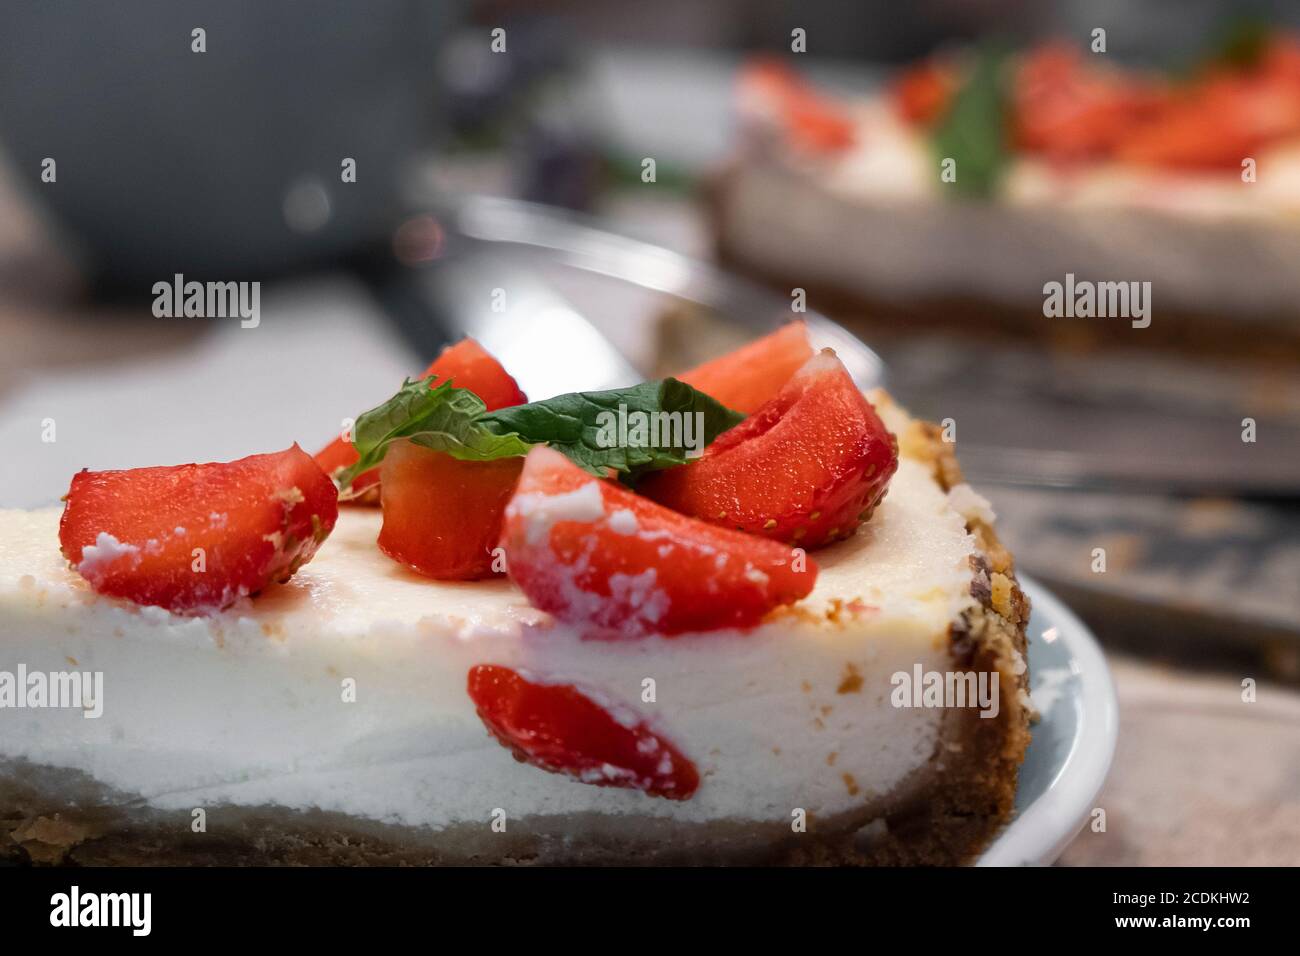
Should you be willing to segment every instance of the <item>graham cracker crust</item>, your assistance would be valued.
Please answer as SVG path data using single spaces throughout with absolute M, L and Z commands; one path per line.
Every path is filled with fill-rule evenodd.
M 496 833 L 480 822 L 437 831 L 384 824 L 324 811 L 296 811 L 281 807 L 211 807 L 212 832 L 193 833 L 191 811 L 156 811 L 131 795 L 110 791 L 82 772 L 0 760 L 0 860 L 23 863 L 77 865 L 833 865 L 958 865 L 972 860 L 1012 815 L 1019 769 L 1031 735 L 1025 628 L 1030 608 L 1015 578 L 1013 561 L 991 526 L 976 518 L 967 522 L 980 550 L 972 560 L 972 594 L 978 603 L 949 628 L 948 639 L 954 669 L 999 673 L 1000 710 L 996 718 L 984 719 L 971 707 L 946 711 L 935 757 L 886 798 L 866 800 L 859 808 L 832 818 L 809 818 L 806 832 L 794 835 L 787 821 L 692 824 L 653 819 L 639 820 L 630 835 L 625 821 L 593 814 L 536 817 L 508 825 L 506 833 Z M 963 481 L 952 445 L 944 442 L 937 426 L 916 421 L 898 438 L 902 455 L 927 463 L 945 491 Z

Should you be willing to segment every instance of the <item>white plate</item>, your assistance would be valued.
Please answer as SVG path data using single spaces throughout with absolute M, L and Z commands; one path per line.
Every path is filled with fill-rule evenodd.
M 1118 707 L 1114 687 L 1101 649 L 1089 629 L 1048 589 L 1021 574 L 1020 582 L 1033 607 L 1027 630 L 1031 696 L 1042 714 L 1022 766 L 1016 804 L 1016 817 L 976 861 L 978 866 L 1048 865 L 1056 859 L 1088 820 L 1111 763 L 1118 734 Z

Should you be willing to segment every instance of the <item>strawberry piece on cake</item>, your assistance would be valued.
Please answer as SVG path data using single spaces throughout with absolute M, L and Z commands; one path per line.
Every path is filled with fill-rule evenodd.
M 836 99 L 824 94 L 781 60 L 774 58 L 760 58 L 746 65 L 739 78 L 739 96 L 746 109 L 766 119 L 784 132 L 792 143 L 812 154 L 839 152 L 854 145 L 857 131 L 853 118 Z
M 897 443 L 833 352 L 827 349 L 807 362 L 777 395 L 739 425 L 722 434 L 695 463 L 649 475 L 638 490 L 665 506 L 708 522 L 812 549 L 849 535 L 869 517 L 885 493 L 898 463 Z
M 441 580 L 474 580 L 494 575 L 493 551 L 498 543 L 505 509 L 524 465 L 521 457 L 484 461 L 468 461 L 403 440 L 391 444 L 380 467 L 383 523 L 377 543 L 383 552 L 418 573 Z
M 777 394 L 786 383 L 814 354 L 803 322 L 793 322 L 764 337 L 676 376 L 680 380 L 709 395 L 727 407 L 747 414 L 753 412 Z
M 515 496 L 507 507 L 502 539 L 510 576 L 535 606 L 595 636 L 637 637 L 652 633 L 669 636 L 685 632 L 754 627 L 770 610 L 803 598 L 814 588 L 817 566 L 800 551 L 769 540 L 710 525 L 670 510 L 617 485 L 592 477 L 555 450 L 539 446 L 528 454 Z
M 58 531 L 63 555 L 96 592 L 182 613 L 216 611 L 275 582 L 284 582 L 311 558 L 333 528 L 338 516 L 336 487 L 314 460 L 296 445 L 283 452 L 251 456 L 228 463 L 192 464 L 96 472 L 84 470 L 73 477 Z
M 511 668 L 496 665 L 477 665 L 469 671 L 467 689 L 479 715 L 490 732 L 522 762 L 598 786 L 631 788 L 676 801 L 689 799 L 699 786 L 700 776 L 693 762 L 631 711 L 612 703 L 598 700 L 571 685 L 530 681 Z

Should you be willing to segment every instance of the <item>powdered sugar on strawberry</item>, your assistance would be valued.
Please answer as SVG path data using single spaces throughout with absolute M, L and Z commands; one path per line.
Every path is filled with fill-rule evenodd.
M 784 545 L 707 524 L 670 511 L 614 483 L 593 478 L 555 451 L 540 446 L 529 453 L 515 495 L 506 511 L 501 543 L 506 550 L 510 575 L 536 607 L 582 629 L 589 638 L 627 638 L 754 626 L 773 607 L 796 600 L 812 590 L 817 568 Z
M 598 483 L 592 481 L 570 492 L 557 494 L 532 493 L 515 495 L 507 509 L 507 517 L 520 518 L 525 522 L 525 533 L 529 544 L 538 545 L 547 540 L 554 525 L 561 521 L 593 522 L 605 516 L 604 504 Z
M 102 531 L 98 533 L 94 544 L 83 547 L 81 560 L 77 566 L 77 571 L 84 577 L 91 580 L 121 559 L 126 558 L 138 565 L 140 558 L 140 548 L 134 545 L 121 542 L 110 533 Z

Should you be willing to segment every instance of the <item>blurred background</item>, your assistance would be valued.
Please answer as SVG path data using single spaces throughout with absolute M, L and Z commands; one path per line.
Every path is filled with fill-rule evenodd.
M 1293 863 L 1300 858 L 1300 154 L 1300 7 L 1189 0 L 827 2 L 404 2 L 64 2 L 7 9 L 0 37 L 0 440 L 0 507 L 53 504 L 74 470 L 238 457 L 299 442 L 313 451 L 452 340 L 471 333 L 499 355 L 531 397 L 610 385 L 686 367 L 790 319 L 795 304 L 840 322 L 870 346 L 855 369 L 865 384 L 884 384 L 918 416 L 953 422 L 967 475 L 991 500 L 1020 567 L 1058 592 L 1092 625 L 1108 652 L 1122 702 L 1119 754 L 1105 794 L 1109 831 L 1081 834 L 1063 864 Z M 1151 281 L 1151 323 L 1044 316 L 1043 284 L 1069 274 L 1102 281 Z M 258 319 L 155 316 L 153 285 L 184 280 L 261 282 Z M 938 159 L 958 156 L 960 196 L 939 186 Z M 1242 679 L 1260 681 L 1258 701 L 1241 703 Z M 995 63 L 999 84 L 979 85 L 983 63 Z M 1244 178 L 1244 159 L 1258 160 L 1258 180 Z

